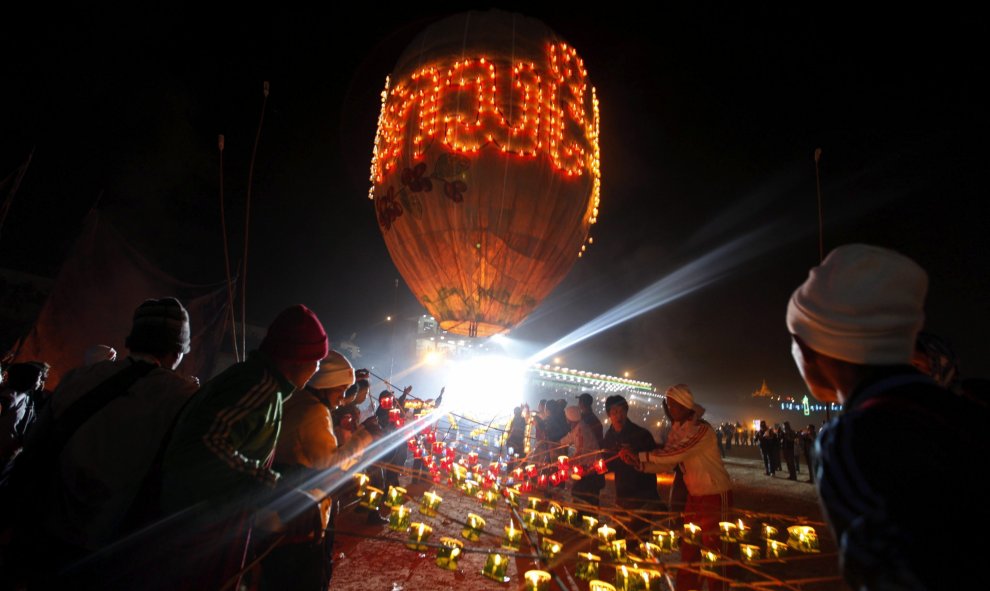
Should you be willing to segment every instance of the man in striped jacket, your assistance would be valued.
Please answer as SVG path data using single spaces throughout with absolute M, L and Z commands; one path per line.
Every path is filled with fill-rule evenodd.
M 718 523 L 727 520 L 731 501 L 731 479 L 723 464 L 714 429 L 708 422 L 701 419 L 704 409 L 695 403 L 690 388 L 682 383 L 666 389 L 664 404 L 673 424 L 663 447 L 633 455 L 627 451 L 622 452 L 624 460 L 647 473 L 671 472 L 680 464 L 688 494 L 683 520 L 702 527 L 700 545 L 687 543 L 681 545 L 681 562 L 699 562 L 702 546 L 723 554 L 727 550 L 720 547 Z M 694 566 L 691 570 L 679 569 L 677 577 L 676 589 L 699 589 L 700 582 Z M 709 579 L 709 589 L 723 589 L 725 584 L 715 579 Z
M 272 494 L 281 475 L 271 469 L 282 420 L 284 402 L 313 376 L 330 349 L 326 332 L 316 315 L 303 305 L 294 305 L 282 311 L 271 324 L 258 350 L 250 352 L 246 360 L 233 365 L 207 382 L 193 397 L 179 418 L 163 460 L 161 507 L 166 516 L 171 516 L 182 526 L 168 535 L 170 571 L 159 581 L 172 589 L 205 589 L 238 588 L 233 582 L 243 567 L 254 515 L 262 508 L 272 509 Z

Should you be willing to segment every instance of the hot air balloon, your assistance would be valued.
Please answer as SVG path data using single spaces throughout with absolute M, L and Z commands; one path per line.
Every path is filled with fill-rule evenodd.
M 512 13 L 494 10 L 456 14 L 430 25 L 409 44 L 386 81 L 374 150 L 369 198 L 374 201 L 378 223 L 393 262 L 414 294 L 446 331 L 469 336 L 487 336 L 504 332 L 519 324 L 558 285 L 590 242 L 589 231 L 598 214 L 600 184 L 598 103 L 582 60 L 574 49 L 539 20 Z

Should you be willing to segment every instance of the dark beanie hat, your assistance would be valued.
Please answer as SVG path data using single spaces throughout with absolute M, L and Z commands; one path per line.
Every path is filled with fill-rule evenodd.
M 270 325 L 266 335 L 258 349 L 273 359 L 293 361 L 318 361 L 326 357 L 329 351 L 329 345 L 327 335 L 321 323 L 315 314 L 305 306 L 297 304 L 283 310 Z
M 147 299 L 134 311 L 132 329 L 125 341 L 125 345 L 134 352 L 159 353 L 173 352 L 180 353 L 188 353 L 190 349 L 190 331 L 189 316 L 186 310 L 176 298 Z

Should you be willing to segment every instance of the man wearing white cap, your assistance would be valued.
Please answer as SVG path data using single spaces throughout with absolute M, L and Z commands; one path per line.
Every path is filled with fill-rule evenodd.
M 728 512 L 731 505 L 731 478 L 724 468 L 714 429 L 708 422 L 700 419 L 704 410 L 694 402 L 693 394 L 687 385 L 680 384 L 669 387 L 665 394 L 665 404 L 673 425 L 664 447 L 634 455 L 624 450 L 623 459 L 633 464 L 637 469 L 650 473 L 671 472 L 677 464 L 681 466 L 688 494 L 683 520 L 700 525 L 702 546 L 724 553 L 719 544 L 718 522 L 728 520 Z M 701 586 L 697 573 L 682 569 L 677 574 L 676 589 L 696 589 Z M 701 546 L 693 544 L 681 544 L 681 562 L 696 562 L 700 560 Z M 720 580 L 708 579 L 709 589 L 720 589 L 725 587 Z
M 822 402 L 844 404 L 843 414 L 824 427 L 818 437 L 816 479 L 821 501 L 840 548 L 840 563 L 846 580 L 856 589 L 939 589 L 966 588 L 982 578 L 982 562 L 958 559 L 960 549 L 983 547 L 977 538 L 990 520 L 982 480 L 972 473 L 987 457 L 987 445 L 981 434 L 988 418 L 985 409 L 947 392 L 909 364 L 917 335 L 923 324 L 928 274 L 912 260 L 889 249 L 851 243 L 833 250 L 791 297 L 786 316 L 795 362 L 811 393 Z

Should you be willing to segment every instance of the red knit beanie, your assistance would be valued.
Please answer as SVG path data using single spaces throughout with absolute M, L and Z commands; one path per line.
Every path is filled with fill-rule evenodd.
M 305 306 L 297 304 L 283 310 L 270 325 L 266 335 L 258 349 L 273 359 L 304 362 L 321 360 L 328 354 L 329 346 L 327 335 L 321 323 L 315 314 Z

